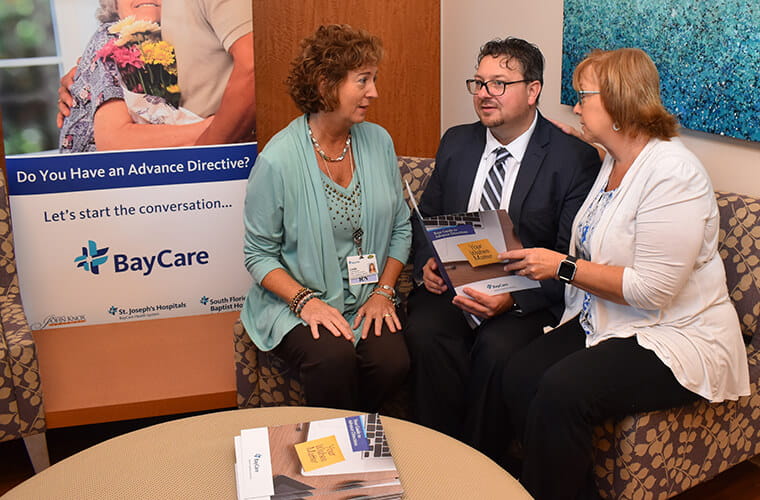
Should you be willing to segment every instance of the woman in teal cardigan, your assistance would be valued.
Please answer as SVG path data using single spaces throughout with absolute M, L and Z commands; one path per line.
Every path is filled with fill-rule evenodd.
M 295 59 L 288 81 L 291 96 L 303 114 L 274 136 L 258 157 L 248 183 L 245 210 L 245 262 L 254 279 L 240 317 L 257 348 L 274 352 L 297 370 L 309 405 L 376 411 L 387 395 L 401 386 L 410 364 L 395 305 L 395 283 L 409 254 L 411 230 L 391 136 L 380 126 L 365 122 L 367 108 L 378 95 L 375 84 L 382 49 L 378 38 L 345 25 L 323 26 L 302 42 L 302 53 Z

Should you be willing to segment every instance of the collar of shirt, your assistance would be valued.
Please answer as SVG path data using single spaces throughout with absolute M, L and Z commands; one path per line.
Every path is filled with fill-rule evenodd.
M 510 154 L 517 161 L 518 167 L 521 162 L 525 154 L 529 142 L 537 123 L 538 114 L 536 110 L 533 121 L 528 129 L 509 144 L 503 145 L 497 140 L 489 128 L 486 132 L 486 144 L 484 150 L 484 155 L 482 159 L 488 159 L 491 165 L 495 159 L 495 150 L 500 147 L 506 147 Z
M 506 147 L 511 156 L 507 161 L 506 165 L 507 169 L 501 207 L 507 209 L 511 198 L 511 192 L 515 182 L 520 165 L 537 122 L 538 113 L 536 112 L 531 126 L 513 141 L 506 145 L 501 144 L 494 136 L 490 129 L 486 129 L 486 142 L 471 191 L 471 195 L 468 204 L 468 211 L 479 211 L 484 182 L 496 157 L 495 150 L 501 147 Z

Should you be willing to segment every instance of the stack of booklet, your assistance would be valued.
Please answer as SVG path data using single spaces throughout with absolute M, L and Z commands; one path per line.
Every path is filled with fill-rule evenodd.
M 238 500 L 264 499 L 293 500 L 301 498 L 387 500 L 400 499 L 403 491 L 379 415 L 374 413 L 363 415 L 262 428 L 244 429 L 234 440 L 236 460 L 235 468 Z

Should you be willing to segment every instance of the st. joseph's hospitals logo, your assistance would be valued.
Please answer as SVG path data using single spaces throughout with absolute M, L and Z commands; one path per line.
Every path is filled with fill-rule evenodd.
M 82 254 L 73 260 L 78 265 L 76 266 L 94 274 L 99 274 L 99 267 L 107 262 L 108 258 L 106 254 L 110 248 L 107 247 L 98 249 L 96 242 L 88 239 L 87 246 L 82 246 Z

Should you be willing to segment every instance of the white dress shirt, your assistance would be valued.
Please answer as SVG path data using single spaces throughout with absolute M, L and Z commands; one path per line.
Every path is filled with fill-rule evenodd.
M 488 127 L 486 133 L 486 144 L 480 161 L 468 204 L 468 212 L 480 211 L 480 204 L 485 183 L 491 168 L 494 164 L 496 157 L 496 150 L 501 147 L 505 147 L 510 154 L 505 163 L 506 170 L 501 201 L 499 208 L 508 209 L 512 193 L 521 162 L 525 154 L 529 142 L 537 123 L 538 112 L 536 112 L 531 126 L 513 141 L 505 145 L 501 144 L 494 136 Z

